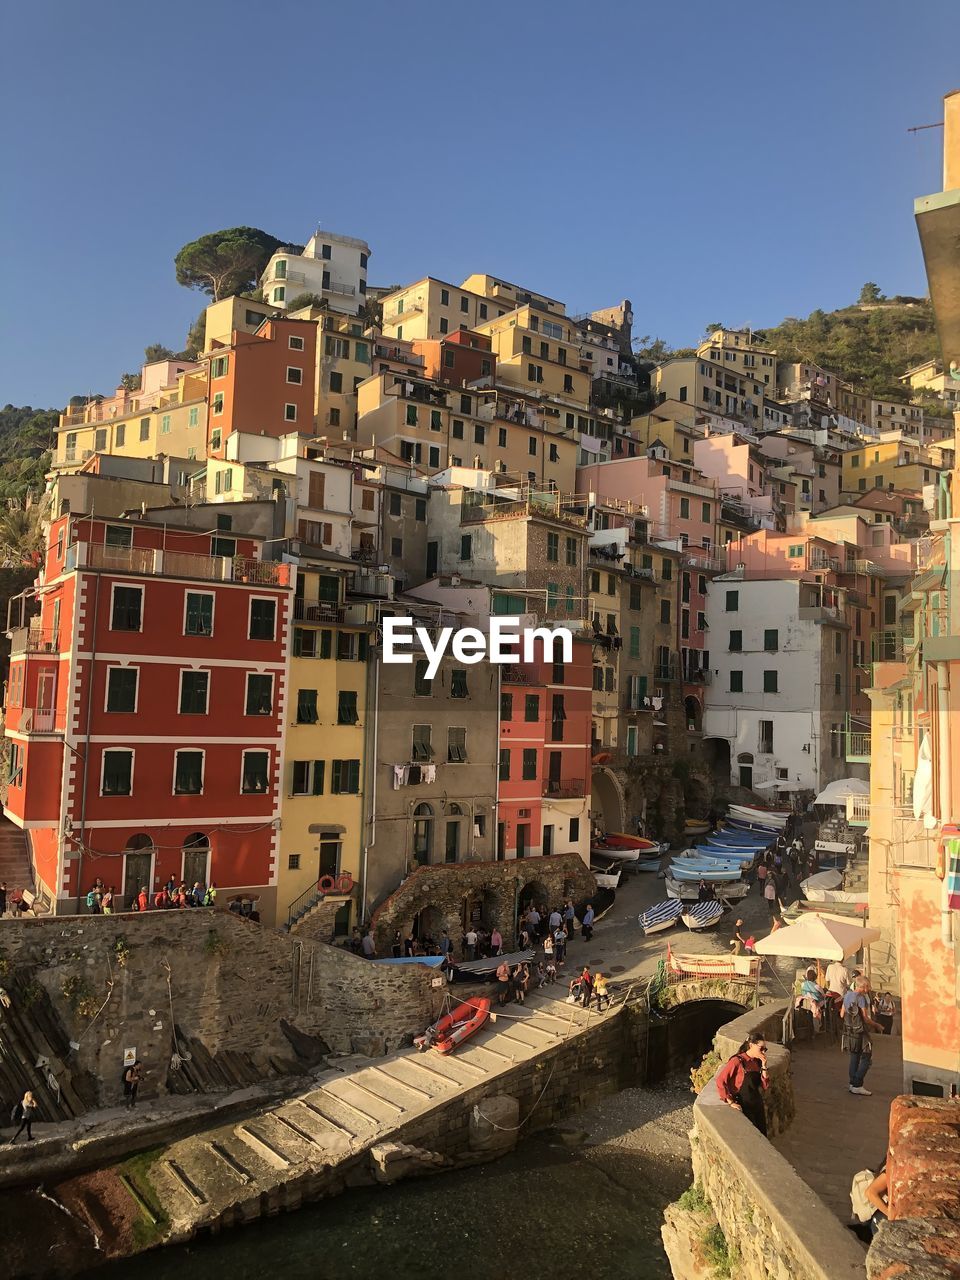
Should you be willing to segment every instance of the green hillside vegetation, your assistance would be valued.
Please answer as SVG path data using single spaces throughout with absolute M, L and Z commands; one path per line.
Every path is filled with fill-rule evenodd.
M 30 493 L 38 494 L 43 491 L 43 477 L 49 467 L 59 415 L 56 410 L 35 409 L 29 406 L 19 407 L 7 404 L 0 411 L 0 500 L 22 499 Z
M 804 319 L 789 317 L 776 326 L 755 332 L 757 338 L 776 350 L 780 359 L 809 361 L 841 374 L 846 380 L 882 398 L 909 399 L 905 389 L 896 378 L 908 369 L 940 355 L 932 308 L 928 299 L 898 297 L 883 300 L 882 295 L 865 306 L 855 305 L 828 313 L 818 309 Z

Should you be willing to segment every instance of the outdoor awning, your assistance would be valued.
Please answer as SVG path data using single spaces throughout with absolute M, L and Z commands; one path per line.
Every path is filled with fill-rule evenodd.
M 827 805 L 843 807 L 850 796 L 861 795 L 869 795 L 870 791 L 869 784 L 861 779 L 853 778 L 832 781 L 816 796 L 814 803 L 818 805 Z
M 812 913 L 796 923 L 777 930 L 755 943 L 756 954 L 807 959 L 841 960 L 856 953 L 865 945 L 880 940 L 881 931 Z

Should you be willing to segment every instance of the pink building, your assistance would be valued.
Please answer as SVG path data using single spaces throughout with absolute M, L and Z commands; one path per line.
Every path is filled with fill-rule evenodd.
M 745 513 L 753 516 L 765 527 L 773 528 L 775 524 L 774 504 L 765 463 L 757 447 L 733 433 L 721 435 L 712 435 L 694 442 L 693 455 L 695 464 L 705 477 L 716 481 L 723 499 L 743 509 Z

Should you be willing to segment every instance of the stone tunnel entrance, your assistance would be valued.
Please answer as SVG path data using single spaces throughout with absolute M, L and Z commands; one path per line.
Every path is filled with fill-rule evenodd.
M 592 775 L 591 812 L 591 822 L 597 825 L 604 832 L 623 832 L 625 821 L 623 799 L 618 785 L 609 771 L 602 768 L 595 768 Z
M 721 1026 L 746 1012 L 749 1006 L 731 1000 L 705 999 L 677 1005 L 664 1013 L 652 1009 L 648 1033 L 646 1083 L 653 1086 L 672 1072 L 689 1069 L 699 1064 L 705 1054 L 711 1049 L 714 1036 Z

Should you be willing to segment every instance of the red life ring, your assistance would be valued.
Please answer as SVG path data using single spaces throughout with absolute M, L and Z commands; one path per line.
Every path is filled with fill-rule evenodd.
M 326 875 L 320 878 L 318 885 L 318 889 L 321 894 L 325 894 L 333 892 L 336 887 L 336 881 L 334 876 Z
M 348 894 L 352 891 L 354 884 L 353 878 L 351 874 L 346 872 L 341 872 L 336 879 L 336 889 L 338 893 L 344 895 Z

